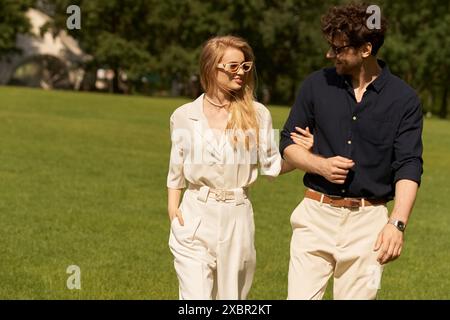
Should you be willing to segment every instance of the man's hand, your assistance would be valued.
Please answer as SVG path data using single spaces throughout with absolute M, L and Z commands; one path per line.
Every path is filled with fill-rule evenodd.
M 340 184 L 344 184 L 346 178 L 349 171 L 355 164 L 353 160 L 339 156 L 328 158 L 322 159 L 319 171 L 321 176 L 322 176 L 329 181 L 333 183 Z
M 403 233 L 399 230 L 393 225 L 388 223 L 382 230 L 379 234 L 373 251 L 380 251 L 377 260 L 381 264 L 385 264 L 396 259 L 400 256 L 403 245 Z

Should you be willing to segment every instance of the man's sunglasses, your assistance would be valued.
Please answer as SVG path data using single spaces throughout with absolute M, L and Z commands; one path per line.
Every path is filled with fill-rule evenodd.
M 352 45 L 347 45 L 338 47 L 331 44 L 330 43 L 330 48 L 335 55 L 338 55 L 343 52 L 344 49 L 348 47 L 352 47 Z

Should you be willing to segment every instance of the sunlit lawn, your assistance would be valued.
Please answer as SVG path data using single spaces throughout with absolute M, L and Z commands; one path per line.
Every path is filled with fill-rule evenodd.
M 65 92 L 53 92 L 0 86 L 0 299 L 178 299 L 177 281 L 167 243 L 169 227 L 166 209 L 166 177 L 168 165 L 169 141 L 168 123 L 171 111 L 188 100 L 119 96 Z M 425 166 L 422 186 L 406 236 L 406 247 L 400 259 L 386 268 L 379 299 L 450 299 L 450 187 L 450 121 L 426 120 L 424 133 Z M 251 191 L 256 223 L 257 269 L 250 299 L 286 299 L 290 233 L 289 215 L 302 197 L 301 173 L 297 172 L 278 178 L 273 183 L 260 178 Z M 81 290 L 69 290 L 66 285 L 68 266 L 73 264 L 81 268 Z M 271 107 L 275 127 L 280 128 L 288 114 L 288 107 Z

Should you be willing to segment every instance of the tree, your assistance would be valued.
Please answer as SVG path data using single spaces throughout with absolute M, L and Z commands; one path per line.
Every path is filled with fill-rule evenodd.
M 57 0 L 51 2 L 54 7 L 53 22 L 45 27 L 52 29 L 56 33 L 65 28 L 67 19 L 66 8 L 70 5 L 78 5 L 81 9 L 81 30 L 70 30 L 69 33 L 78 40 L 82 49 L 95 58 L 91 62 L 92 68 L 108 68 L 114 70 L 113 87 L 113 92 L 119 92 L 119 78 L 122 71 L 126 72 L 131 82 L 140 77 L 140 73 L 151 68 L 153 59 L 146 47 L 145 35 L 146 29 L 146 22 L 151 12 L 151 8 L 154 1 L 138 0 L 108 0 L 86 1 Z
M 255 52 L 259 87 L 268 90 L 274 103 L 292 103 L 297 89 L 303 79 L 312 72 L 331 64 L 324 58 L 328 46 L 321 33 L 320 18 L 331 5 L 349 2 L 345 0 L 330 0 L 325 3 L 312 0 L 209 0 L 98 0 L 94 1 L 80 0 L 47 0 L 55 6 L 54 23 L 55 30 L 65 27 L 67 15 L 65 10 L 70 3 L 80 5 L 82 13 L 82 30 L 69 31 L 80 43 L 85 52 L 94 56 L 93 67 L 110 67 L 119 75 L 119 70 L 125 71 L 129 77 L 137 81 L 146 75 L 157 75 L 162 85 L 168 89 L 173 79 L 186 83 L 192 75 L 198 73 L 198 58 L 202 44 L 212 36 L 230 34 L 241 36 L 249 41 Z M 380 52 L 380 56 L 386 59 L 392 71 L 416 88 L 428 107 L 440 105 L 440 115 L 445 116 L 447 112 L 449 73 L 450 14 L 447 2 L 439 0 L 417 0 L 413 6 L 406 0 L 391 1 L 379 0 L 382 13 L 386 15 L 390 24 L 385 44 Z M 117 77 L 113 84 L 117 92 Z
M 448 91 L 450 67 L 449 59 L 450 53 L 450 19 L 449 2 L 437 0 L 416 0 L 413 7 L 409 1 L 384 1 L 380 5 L 389 22 L 389 28 L 386 43 L 381 52 L 390 64 L 392 71 L 414 87 L 421 96 L 425 110 L 435 111 L 442 117 L 446 117 L 448 110 Z
M 96 66 L 106 65 L 116 70 L 124 70 L 138 78 L 139 72 L 156 72 L 168 87 L 174 76 L 186 82 L 192 74 L 198 73 L 198 58 L 201 46 L 210 37 L 218 35 L 233 34 L 246 38 L 254 49 L 258 68 L 259 84 L 269 89 L 273 101 L 284 103 L 292 101 L 299 83 L 305 76 L 324 63 L 325 43 L 320 32 L 320 16 L 324 11 L 324 5 L 319 5 L 313 0 L 291 1 L 249 0 L 219 0 L 213 1 L 191 0 L 167 0 L 162 2 L 154 0 L 90 1 L 77 0 L 70 3 L 80 5 L 82 13 L 82 29 L 71 31 L 72 35 L 79 40 L 83 49 L 94 57 Z M 70 4 L 67 0 L 52 1 L 55 5 L 55 28 L 65 28 L 65 8 Z
M 0 0 L 0 57 L 19 51 L 16 47 L 16 37 L 18 33 L 27 33 L 30 28 L 30 24 L 25 14 L 26 11 L 29 7 L 31 1 L 25 0 Z

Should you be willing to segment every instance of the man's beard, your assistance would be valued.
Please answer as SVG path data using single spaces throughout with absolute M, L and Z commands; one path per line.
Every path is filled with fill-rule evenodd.
M 352 68 L 347 65 L 343 63 L 336 64 L 335 62 L 335 66 L 337 74 L 342 75 L 351 75 L 352 73 Z

